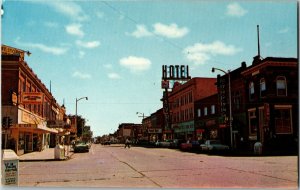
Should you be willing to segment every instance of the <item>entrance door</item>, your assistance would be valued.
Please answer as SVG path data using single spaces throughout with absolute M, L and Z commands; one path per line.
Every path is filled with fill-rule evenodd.
M 30 133 L 26 133 L 28 134 L 25 134 L 25 152 L 32 152 L 33 151 L 32 136 Z

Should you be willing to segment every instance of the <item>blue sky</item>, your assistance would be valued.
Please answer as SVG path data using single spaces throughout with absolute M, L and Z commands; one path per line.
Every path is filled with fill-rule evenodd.
M 65 103 L 68 114 L 75 114 L 75 106 L 76 98 L 87 96 L 89 101 L 84 100 L 78 101 L 78 114 L 86 118 L 95 136 L 114 132 L 122 122 L 142 123 L 136 112 L 140 112 L 149 115 L 162 107 L 160 100 L 163 92 L 161 85 L 162 65 L 189 65 L 191 77 L 216 77 L 216 73 L 211 73 L 211 68 L 216 67 L 226 70 L 238 68 L 243 60 L 249 66 L 257 52 L 257 40 L 256 25 L 260 25 L 261 57 L 297 57 L 297 1 L 289 1 L 191 1 L 96 1 L 13 1 L 3 0 L 4 12 L 2 19 L 2 43 L 11 46 L 32 52 L 31 57 L 26 57 L 26 61 L 46 86 L 50 88 L 50 80 L 52 93 L 59 104 Z

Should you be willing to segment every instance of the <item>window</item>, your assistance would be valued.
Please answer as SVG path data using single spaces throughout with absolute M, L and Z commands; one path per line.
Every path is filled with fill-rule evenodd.
M 204 114 L 206 117 L 207 114 L 207 110 L 208 112 L 207 107 L 205 107 L 204 110 Z
M 252 140 L 256 140 L 257 138 L 257 126 L 258 128 L 257 123 L 256 115 L 255 111 L 257 110 L 253 109 L 249 109 L 251 110 L 248 110 L 249 126 L 249 139 Z
M 236 91 L 238 92 L 234 92 L 233 95 L 233 109 L 238 110 L 242 109 L 241 108 L 241 101 L 242 103 L 241 97 L 242 99 L 240 91 Z
M 215 105 L 211 105 L 211 114 L 215 114 Z
M 278 76 L 280 77 L 277 77 L 276 81 L 277 95 L 280 96 L 287 96 L 287 91 L 286 78 L 282 76 Z
M 291 134 L 292 132 L 292 106 L 276 105 L 274 106 L 275 110 L 275 130 L 276 134 Z
M 198 117 L 201 117 L 201 109 L 198 109 L 197 112 Z
M 265 97 L 266 93 L 266 83 L 264 78 L 263 77 L 260 81 L 260 97 Z
M 252 82 L 250 82 L 249 87 L 249 100 L 253 100 L 254 98 L 254 92 L 255 94 L 254 87 L 254 83 Z

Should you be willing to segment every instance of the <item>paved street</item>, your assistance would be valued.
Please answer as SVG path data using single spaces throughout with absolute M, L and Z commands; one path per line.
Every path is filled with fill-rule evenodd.
M 101 145 L 93 145 L 89 153 L 75 153 L 70 160 L 64 161 L 32 162 L 20 162 L 20 186 L 57 187 L 121 187 L 128 188 L 132 187 L 145 188 L 149 187 L 154 188 L 228 188 L 236 187 L 241 188 L 270 188 L 297 189 L 298 185 L 297 156 L 257 157 L 231 157 L 191 153 L 170 149 L 132 147 L 127 149 L 120 145 L 103 146 Z

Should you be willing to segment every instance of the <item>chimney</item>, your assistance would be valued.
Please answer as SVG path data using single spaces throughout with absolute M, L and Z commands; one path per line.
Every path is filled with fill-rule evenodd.
M 256 65 L 260 63 L 261 61 L 260 50 L 260 46 L 259 31 L 259 25 L 257 25 L 257 30 L 258 44 L 258 55 L 253 58 L 253 60 L 252 65 Z

